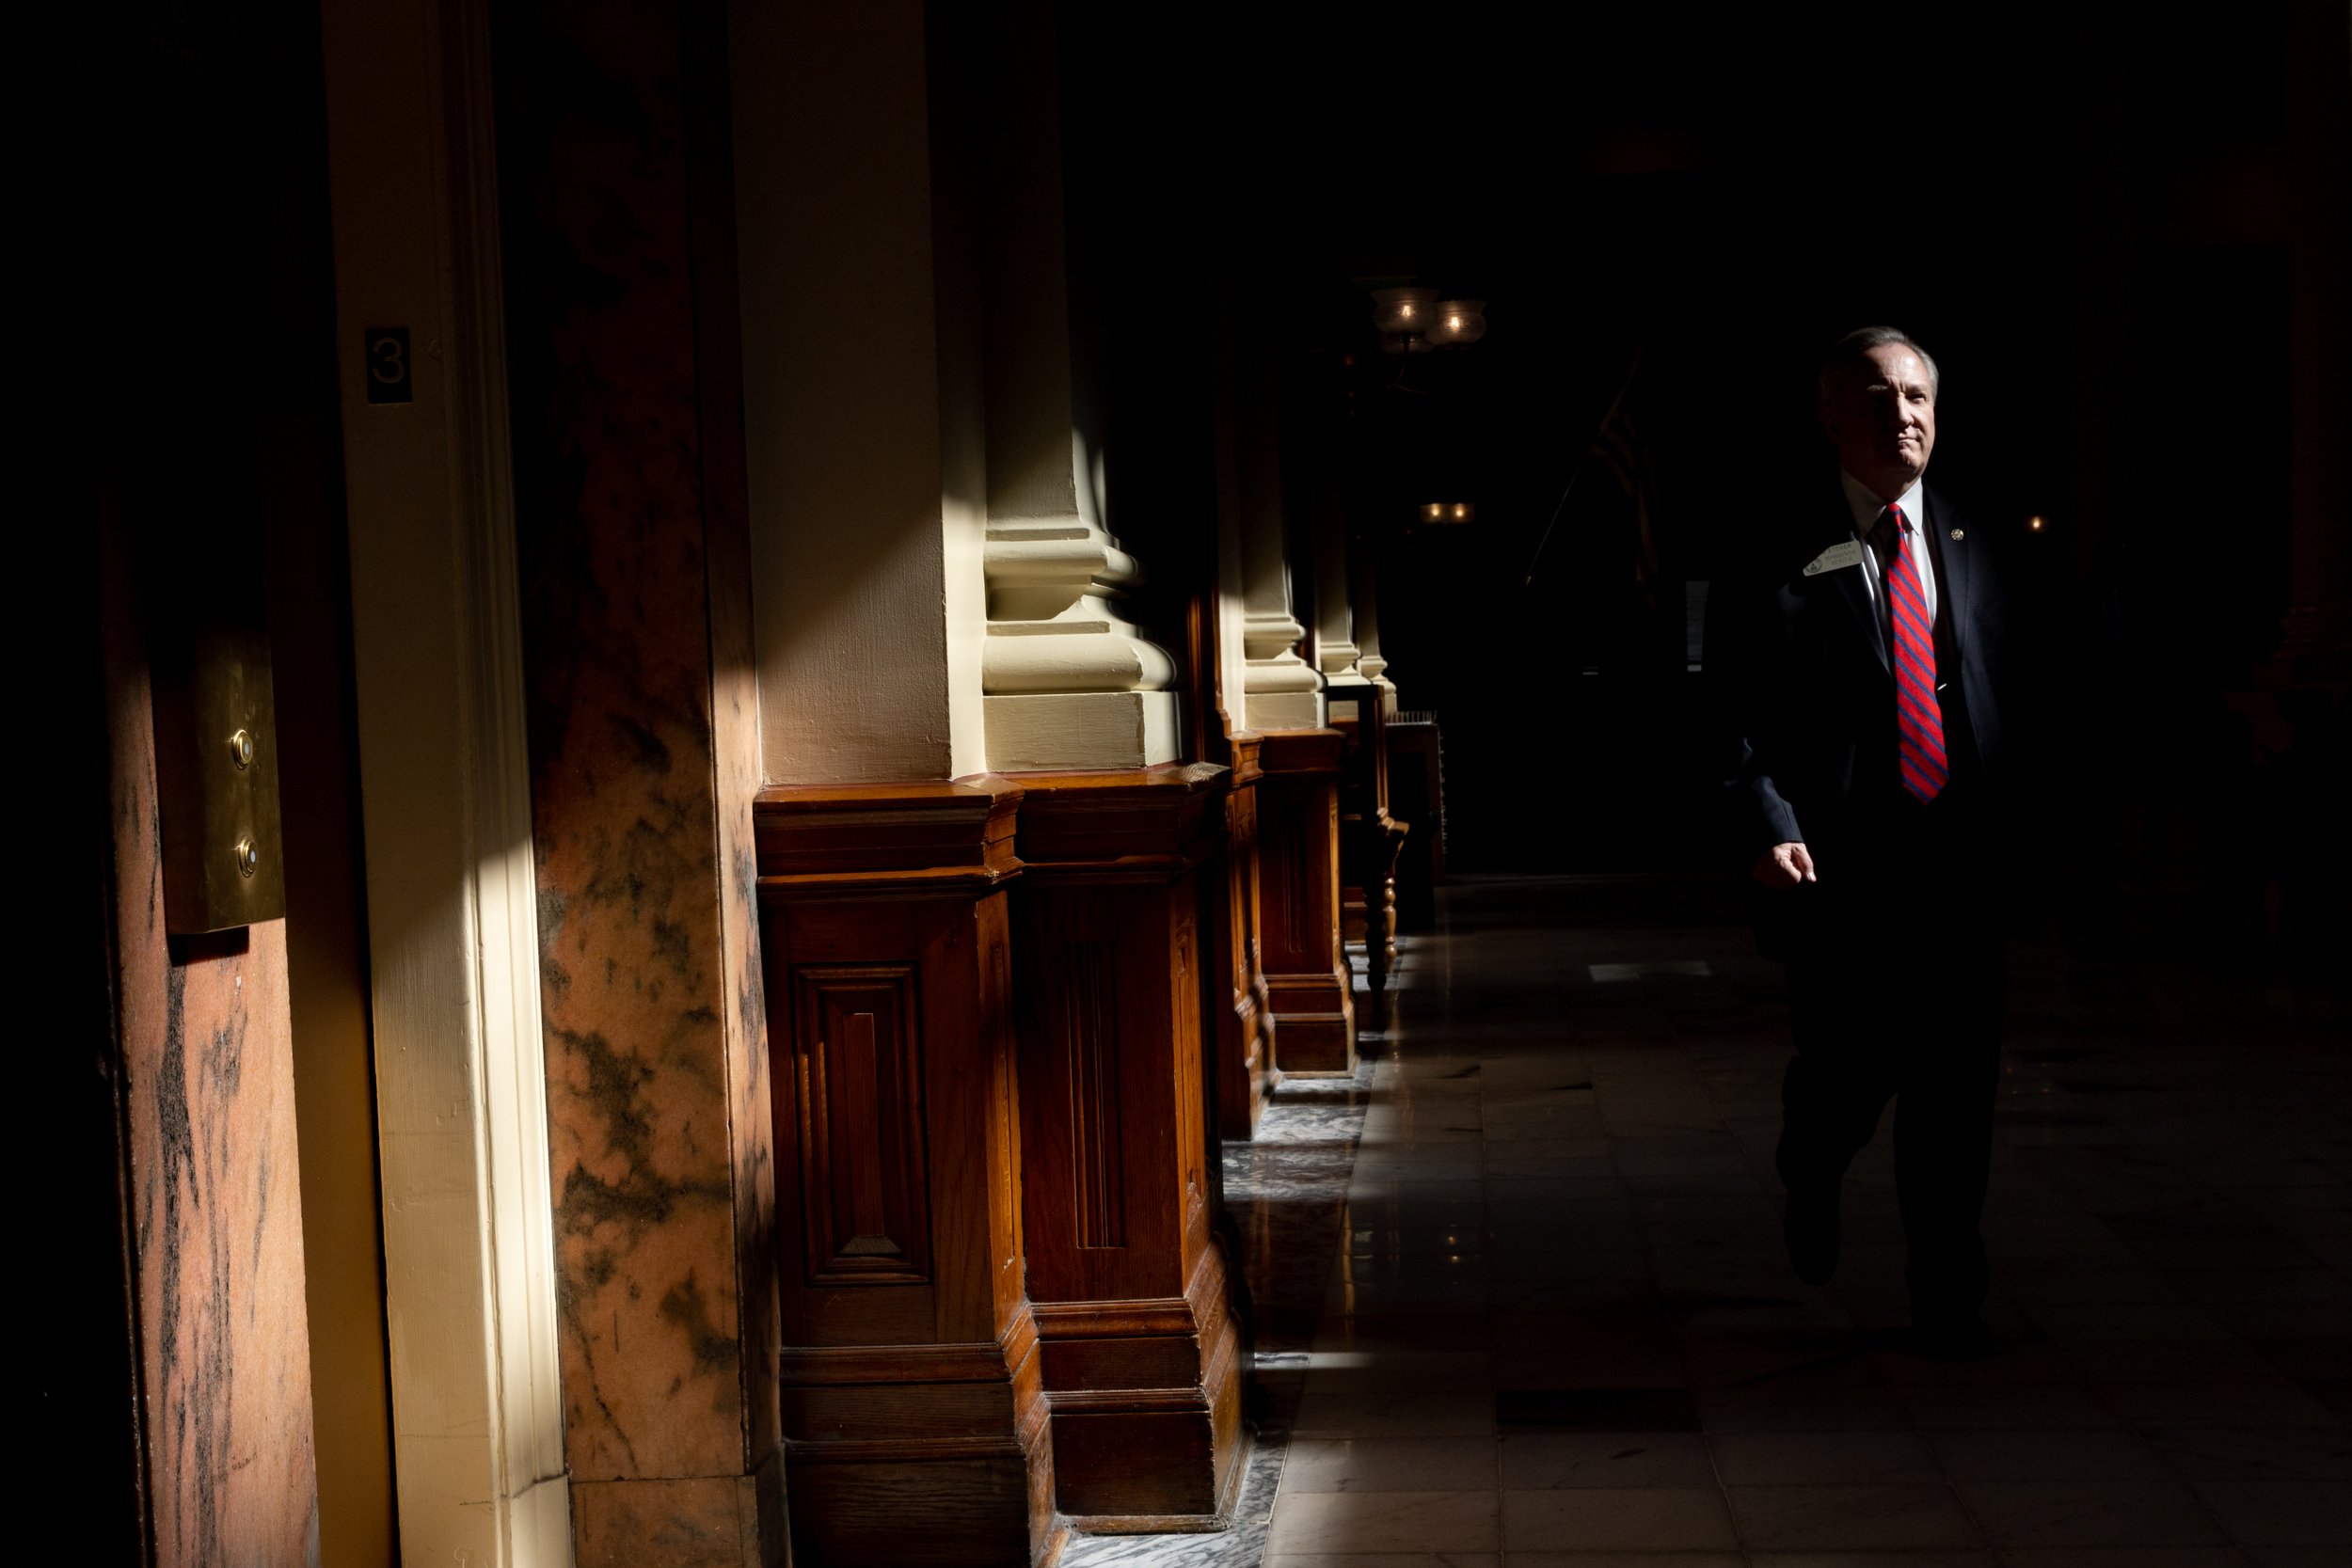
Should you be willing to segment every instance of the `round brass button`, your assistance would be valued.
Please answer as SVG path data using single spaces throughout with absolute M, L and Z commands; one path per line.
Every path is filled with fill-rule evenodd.
M 240 770 L 247 769 L 253 759 L 256 748 L 254 738 L 248 730 L 240 727 L 229 738 L 228 744 L 232 764 Z
M 258 868 L 259 857 L 258 849 L 249 837 L 240 839 L 235 846 L 235 860 L 240 875 L 249 878 L 255 875 Z

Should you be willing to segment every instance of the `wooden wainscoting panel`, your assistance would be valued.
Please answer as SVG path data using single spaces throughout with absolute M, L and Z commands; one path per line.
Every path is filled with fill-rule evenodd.
M 805 1262 L 811 1285 L 929 1282 L 930 1220 L 925 1171 L 922 1068 L 916 1022 L 914 967 L 908 964 L 797 966 L 792 973 L 792 1055 L 801 1119 Z
M 1021 869 L 1011 851 L 1017 788 L 989 783 L 765 790 L 757 802 L 763 950 L 770 995 L 788 1010 L 789 1027 L 773 1029 L 784 1327 L 780 1377 L 794 1560 L 804 1568 L 888 1562 L 956 1568 L 1036 1568 L 1057 1553 L 1067 1531 L 1055 1513 L 1053 1455 L 1036 1326 L 1024 1287 L 1007 884 Z
M 1106 941 L 1074 941 L 1064 943 L 1055 958 L 1059 973 L 1060 1004 L 1054 1011 L 1070 1098 L 1073 1242 L 1081 1249 L 1123 1248 L 1126 1235 L 1120 1097 L 1118 1002 L 1113 948 Z

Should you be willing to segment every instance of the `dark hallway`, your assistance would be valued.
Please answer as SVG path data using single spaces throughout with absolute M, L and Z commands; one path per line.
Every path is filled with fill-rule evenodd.
M 2352 4 L 2300 0 L 2178 12 L 2113 1 L 1898 8 L 1134 6 L 1059 0 L 138 0 L 79 15 L 40 152 L 57 289 L 61 576 L 83 620 L 72 819 L 53 835 L 97 913 L 51 969 L 85 977 L 78 1032 L 35 1058 L 37 1257 L 67 1291 L 36 1392 L 52 1493 L 90 1496 L 91 1560 L 167 1568 L 2297 1568 L 2351 1561 L 2352 662 Z
M 1848 1180 L 1846 1255 L 1830 1288 L 1801 1286 L 1782 1251 L 1772 1152 L 1788 1028 L 1777 972 L 1714 901 L 1721 888 L 1679 878 L 1489 878 L 1457 880 L 1401 969 L 1396 1021 L 1351 1085 L 1305 1079 L 1284 1086 L 1228 1188 L 1248 1231 L 1270 1414 L 1243 1526 L 1231 1536 L 1084 1542 L 1071 1563 L 1255 1563 L 1273 1568 L 1712 1568 L 1846 1564 L 1884 1568 L 2319 1568 L 2352 1552 L 2352 1447 L 2345 1425 L 2352 1338 L 2352 1082 L 2340 1002 L 2197 965 L 2079 957 L 2058 932 L 2019 948 L 1986 1231 L 1993 1256 L 1992 1354 L 1967 1364 L 1930 1361 L 1906 1349 L 1901 1236 L 1883 1131 Z

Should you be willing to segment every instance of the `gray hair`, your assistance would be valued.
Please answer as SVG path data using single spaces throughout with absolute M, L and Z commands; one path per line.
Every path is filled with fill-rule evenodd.
M 1819 380 L 1819 396 L 1827 404 L 1835 378 L 1864 363 L 1870 349 L 1896 344 L 1908 349 L 1916 355 L 1926 368 L 1932 400 L 1940 391 L 1940 374 L 1935 360 L 1926 348 L 1900 329 L 1887 325 L 1858 328 L 1836 341 L 1821 357 Z

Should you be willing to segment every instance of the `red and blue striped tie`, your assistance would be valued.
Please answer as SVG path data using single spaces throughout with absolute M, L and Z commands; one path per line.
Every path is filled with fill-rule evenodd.
M 1892 521 L 1894 537 L 1884 574 L 1890 607 L 1890 643 L 1897 693 L 1899 764 L 1902 785 L 1923 803 L 1933 800 L 1948 781 L 1948 770 L 1942 717 L 1936 686 L 1936 664 L 1931 624 L 1918 571 L 1909 546 L 1915 530 L 1899 505 L 1889 505 L 1882 516 Z

